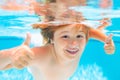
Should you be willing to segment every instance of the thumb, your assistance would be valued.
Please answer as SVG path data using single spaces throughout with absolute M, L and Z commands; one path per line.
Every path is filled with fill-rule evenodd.
M 107 44 L 109 44 L 111 42 L 113 34 L 110 34 L 107 38 L 105 42 Z
M 32 34 L 28 33 L 26 34 L 26 38 L 23 44 L 29 46 L 29 45 L 31 41 L 31 35 Z

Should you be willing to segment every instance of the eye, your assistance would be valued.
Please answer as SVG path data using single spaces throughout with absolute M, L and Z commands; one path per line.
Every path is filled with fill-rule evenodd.
M 82 35 L 77 35 L 77 38 L 84 38 L 84 36 Z
M 64 35 L 64 36 L 61 37 L 63 38 L 69 38 L 69 36 L 68 35 Z

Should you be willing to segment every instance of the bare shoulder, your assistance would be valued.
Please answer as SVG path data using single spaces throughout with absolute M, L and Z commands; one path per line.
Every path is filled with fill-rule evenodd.
M 40 54 L 38 55 L 42 55 L 48 52 L 46 51 L 50 49 L 49 48 L 48 46 L 39 46 L 41 47 L 36 47 L 32 48 L 32 50 L 36 55 Z
M 43 46 L 37 47 L 32 48 L 32 52 L 33 51 L 35 55 L 34 62 L 39 62 L 44 61 L 50 57 L 51 51 L 51 45 L 47 45 Z

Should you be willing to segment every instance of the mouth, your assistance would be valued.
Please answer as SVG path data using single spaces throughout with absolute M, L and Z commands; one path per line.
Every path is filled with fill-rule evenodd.
M 67 49 L 66 52 L 73 55 L 77 54 L 79 51 L 79 49 Z

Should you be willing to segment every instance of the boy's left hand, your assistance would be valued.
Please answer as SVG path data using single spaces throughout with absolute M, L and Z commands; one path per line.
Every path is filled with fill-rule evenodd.
M 115 48 L 114 43 L 112 39 L 112 36 L 114 35 L 110 34 L 106 40 L 105 43 L 104 48 L 106 53 L 111 54 L 113 54 L 115 52 Z

